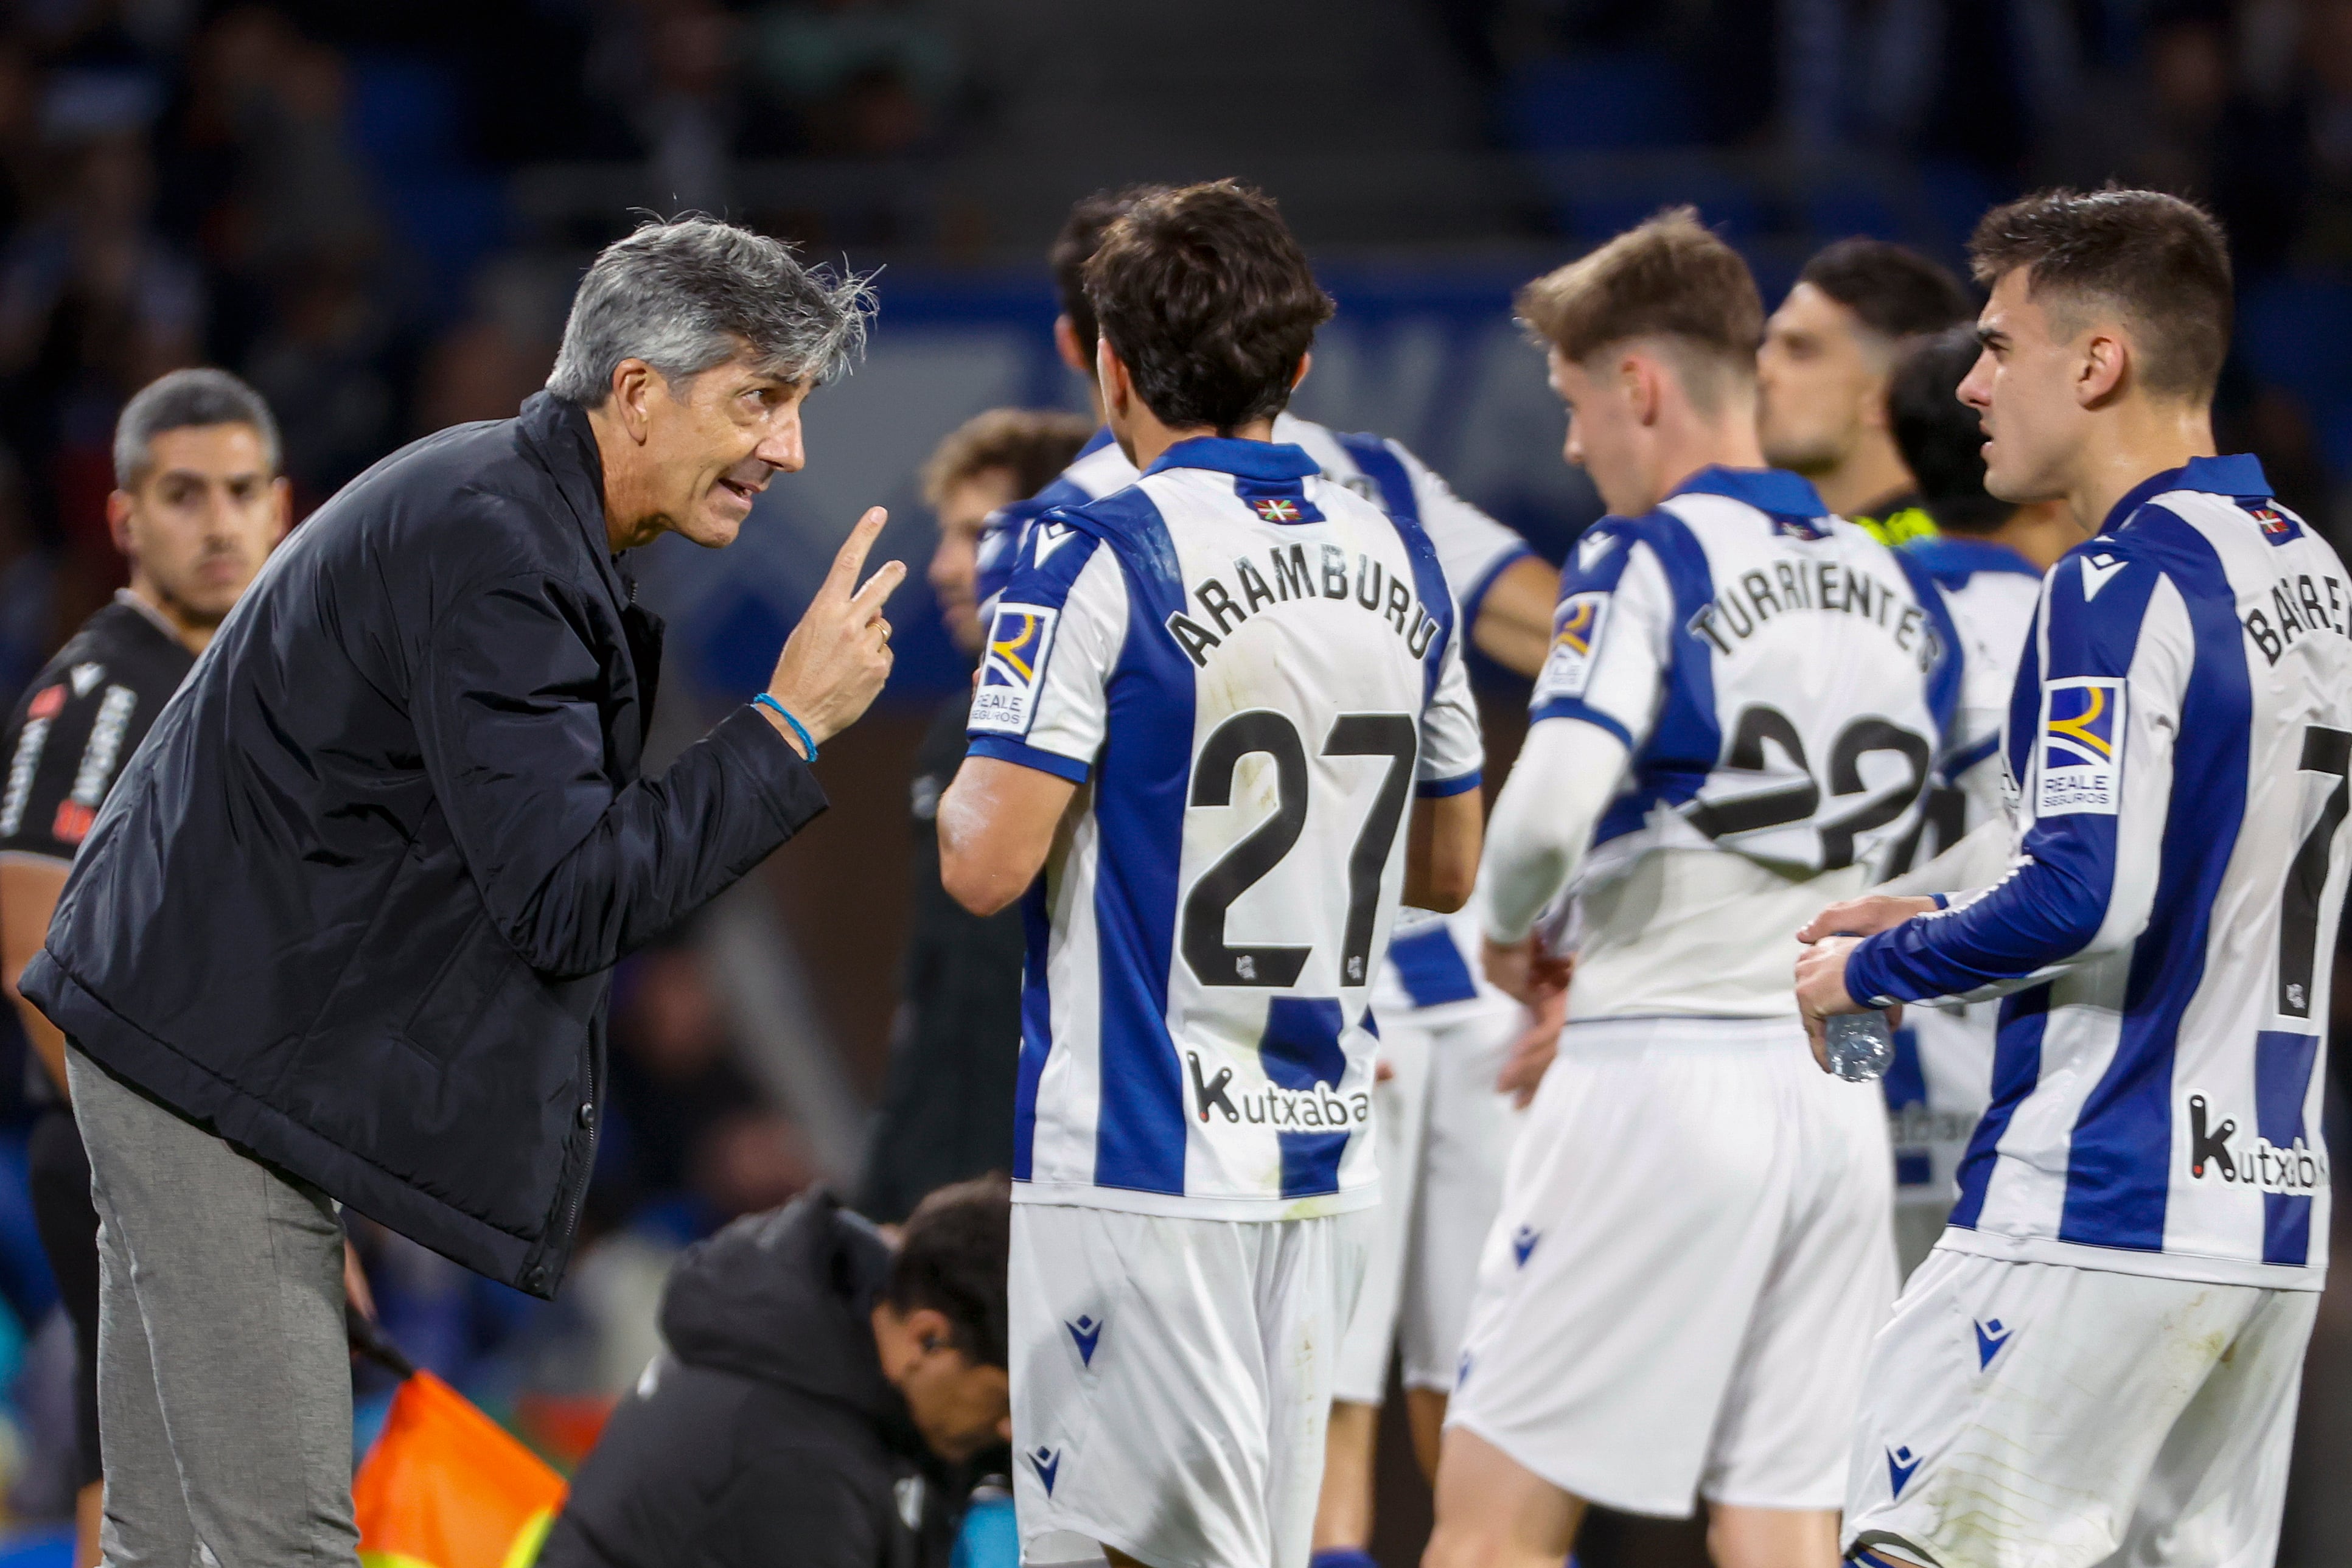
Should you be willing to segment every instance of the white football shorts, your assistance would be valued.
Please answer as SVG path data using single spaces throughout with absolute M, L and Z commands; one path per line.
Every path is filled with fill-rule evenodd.
M 1304 1568 L 1310 1552 L 1339 1338 L 1361 1283 L 1376 1209 L 1293 1220 L 1236 1221 L 1149 1216 L 1079 1206 L 1018 1203 L 1013 1207 L 1008 1281 L 1015 1505 L 1025 1564 L 1099 1561 L 1091 1548 L 1104 1543 L 1153 1568 L 1220 1568 L 1241 1563 Z
M 1844 1534 L 1848 1552 L 1883 1552 L 1946 1568 L 2083 1568 L 2112 1561 L 2139 1568 L 2267 1568 L 2277 1548 L 2304 1354 L 2320 1293 L 2191 1281 L 1937 1250 L 1913 1277 L 1871 1352 L 1852 1456 Z
M 1885 1104 L 1874 1085 L 1841 1082 L 1815 1066 L 1796 1020 L 1646 1018 L 1570 1022 L 1514 1146 L 1502 1206 L 1485 1248 L 1461 1373 L 1447 1416 L 1544 1479 L 1586 1500 L 1637 1514 L 1687 1517 L 1698 1494 L 1717 1503 L 1779 1509 L 1839 1509 L 1865 1352 L 1895 1292 Z
M 1499 1203 L 1511 1144 L 1523 1115 L 1494 1086 L 1511 1045 L 1527 1025 L 1525 1009 L 1507 1001 L 1381 1015 L 1381 1060 L 1395 1071 L 1374 1090 L 1381 1191 L 1365 1283 L 1340 1348 L 1334 1398 L 1375 1406 L 1383 1401 L 1392 1345 L 1402 1356 L 1404 1386 L 1445 1392 L 1454 1383 L 1483 1244 Z

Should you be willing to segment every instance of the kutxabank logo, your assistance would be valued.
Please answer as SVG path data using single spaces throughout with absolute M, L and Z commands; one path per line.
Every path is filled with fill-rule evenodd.
M 2189 1175 L 2200 1181 L 2214 1177 L 2224 1183 L 2249 1185 L 2267 1193 L 2307 1197 L 2329 1182 L 2329 1164 L 2324 1152 L 2311 1148 L 2299 1135 L 2284 1147 L 2258 1135 L 2249 1142 L 2238 1141 L 2239 1121 L 2226 1116 L 2217 1120 L 2205 1094 L 2192 1092 L 2187 1096 Z

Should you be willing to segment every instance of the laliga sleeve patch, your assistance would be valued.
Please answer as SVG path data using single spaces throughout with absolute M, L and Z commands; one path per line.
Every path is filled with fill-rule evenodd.
M 2039 763 L 2035 813 L 2042 817 L 2077 813 L 2116 814 L 2119 809 L 2127 683 L 2119 678 L 2078 677 L 2051 681 L 2043 686 L 2038 737 Z
M 1554 614 L 1555 632 L 1548 656 L 1537 681 L 1533 699 L 1536 704 L 1560 697 L 1583 697 L 1610 602 L 1609 593 L 1596 591 L 1576 593 L 1564 600 Z
M 1059 612 L 1054 609 L 1017 603 L 999 603 L 992 622 L 980 677 L 968 723 L 970 730 L 1024 736 L 1032 723 Z

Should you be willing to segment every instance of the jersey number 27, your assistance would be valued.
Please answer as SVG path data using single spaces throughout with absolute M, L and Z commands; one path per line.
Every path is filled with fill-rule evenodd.
M 1259 708 L 1234 715 L 1213 730 L 1197 757 L 1189 804 L 1193 807 L 1230 807 L 1236 765 L 1250 753 L 1265 753 L 1276 762 L 1276 804 L 1273 812 L 1200 876 L 1183 901 L 1180 943 L 1186 962 L 1202 985 L 1284 988 L 1295 985 L 1313 949 L 1288 946 L 1230 946 L 1225 940 L 1225 919 L 1231 904 L 1284 859 L 1299 839 L 1307 817 L 1309 773 L 1303 742 L 1292 720 L 1278 711 Z M 1367 979 L 1381 883 L 1403 813 L 1417 751 L 1418 731 L 1412 716 L 1400 714 L 1343 714 L 1333 723 L 1321 751 L 1326 757 L 1387 757 L 1390 762 L 1349 858 L 1349 903 L 1340 956 L 1342 984 L 1361 985 Z

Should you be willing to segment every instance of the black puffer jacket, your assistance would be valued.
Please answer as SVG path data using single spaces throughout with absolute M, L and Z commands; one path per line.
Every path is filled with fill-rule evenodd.
M 888 1272 L 889 1250 L 872 1227 L 821 1195 L 737 1222 L 685 1255 L 666 1291 L 660 1323 L 668 1350 L 649 1367 L 581 1469 L 538 1560 L 539 1568 L 744 1568 L 790 1563 L 796 1568 L 946 1568 L 963 1490 L 959 1474 L 929 1453 L 879 1364 L 869 1317 Z
M 514 420 L 454 428 L 396 453 L 337 493 L 268 562 L 126 768 L 89 836 L 23 990 L 98 1063 L 174 1109 L 411 1238 L 496 1278 L 551 1295 L 564 1269 L 594 1150 L 609 967 L 755 865 L 825 803 L 806 766 L 754 710 L 739 708 L 655 780 L 638 777 L 661 636 L 608 549 L 598 452 L 585 414 L 541 394 Z

